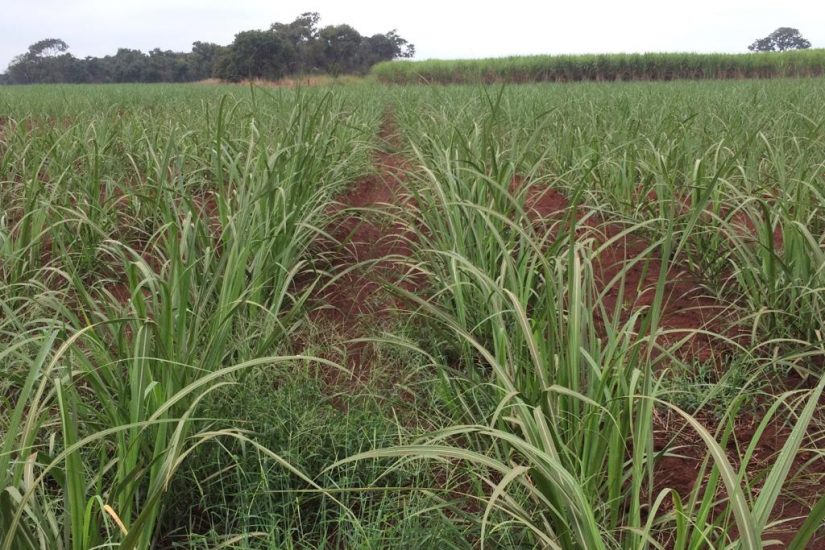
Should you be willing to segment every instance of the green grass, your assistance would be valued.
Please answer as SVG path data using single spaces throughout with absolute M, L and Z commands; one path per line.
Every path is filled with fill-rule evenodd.
M 817 408 L 823 390 L 825 286 L 825 138 L 825 96 L 820 78 L 763 81 L 532 85 L 507 88 L 339 86 L 298 90 L 191 86 L 50 86 L 3 89 L 0 95 L 0 533 L 2 548 L 332 548 L 759 548 L 777 536 L 780 508 L 796 496 L 815 506 L 806 523 L 794 522 L 794 548 L 803 548 L 825 517 L 821 487 L 823 420 Z M 409 159 L 401 186 L 415 199 L 410 206 L 362 211 L 364 219 L 385 218 L 409 231 L 412 254 L 396 260 L 418 275 L 417 292 L 389 287 L 408 307 L 354 335 L 309 317 L 313 291 L 328 279 L 314 245 L 325 233 L 335 199 L 360 177 L 373 173 L 372 153 L 387 146 Z M 721 363 L 684 359 L 679 338 L 666 338 L 668 267 L 689 268 L 726 312 L 711 339 L 725 357 Z M 596 282 L 607 226 L 648 243 L 641 255 L 605 284 Z M 591 218 L 579 221 L 572 208 L 551 225 L 537 224 L 525 208 L 532 188 L 559 190 Z M 693 440 L 700 480 L 687 492 L 661 483 L 661 461 L 682 453 L 684 437 Z M 636 295 L 606 303 L 636 268 L 654 270 L 655 284 L 645 308 L 622 310 Z M 358 383 L 347 379 L 347 340 L 355 336 L 373 348 L 370 376 Z M 735 70 L 791 71 L 795 57 L 745 56 Z M 403 137 L 385 145 L 375 136 L 386 112 L 393 112 Z M 765 457 L 759 436 L 778 430 L 783 438 L 776 455 Z M 342 372 L 343 385 L 330 384 L 326 371 Z M 690 59 L 661 58 L 687 71 Z M 755 426 L 743 440 L 741 425 Z

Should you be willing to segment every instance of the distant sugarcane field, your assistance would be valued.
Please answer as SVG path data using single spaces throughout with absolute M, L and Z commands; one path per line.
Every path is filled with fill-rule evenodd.
M 0 87 L 0 549 L 407 548 L 703 549 L 824 548 L 825 455 L 825 87 L 822 50 L 737 56 L 644 55 L 515 58 L 492 61 L 388 62 L 372 69 L 377 80 L 288 88 L 222 84 L 57 84 Z
M 545 82 L 654 80 L 701 79 L 742 79 L 788 77 L 808 77 L 825 75 L 825 48 L 740 54 L 660 53 L 515 56 L 502 58 L 462 60 L 384 61 L 374 66 L 371 71 L 378 80 L 385 83 L 470 84 Z

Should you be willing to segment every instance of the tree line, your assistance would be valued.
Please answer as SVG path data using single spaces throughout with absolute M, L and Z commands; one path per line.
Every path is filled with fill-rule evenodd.
M 238 33 L 230 45 L 224 46 L 208 42 L 194 41 L 191 52 L 176 52 L 157 48 L 145 53 L 139 50 L 120 48 L 113 56 L 76 58 L 68 52 L 69 46 L 62 39 L 52 38 L 41 40 L 13 59 L 4 75 L 0 75 L 0 82 L 25 84 L 42 83 L 188 82 L 212 78 L 230 81 L 258 78 L 274 80 L 288 75 L 305 74 L 366 74 L 375 63 L 394 59 L 413 57 L 415 47 L 393 30 L 387 33 L 364 36 L 351 26 L 344 24 L 319 27 L 320 15 L 314 11 L 300 15 L 290 23 L 273 23 L 268 30 L 249 30 Z

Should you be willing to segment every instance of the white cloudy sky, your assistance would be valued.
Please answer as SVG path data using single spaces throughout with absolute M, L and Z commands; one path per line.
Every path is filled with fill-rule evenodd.
M 419 58 L 456 58 L 498 56 L 519 54 L 654 51 L 705 51 L 744 52 L 749 43 L 780 26 L 796 27 L 817 47 L 825 47 L 825 0 L 615 0 L 499 0 L 495 1 L 405 0 L 396 1 L 364 0 L 337 1 L 333 0 L 0 0 L 0 71 L 4 70 L 10 60 L 38 39 L 55 37 L 64 39 L 76 57 L 114 53 L 118 47 L 188 51 L 195 40 L 229 43 L 237 31 L 265 27 L 275 21 L 289 22 L 304 11 L 320 11 L 323 24 L 349 23 L 365 35 L 397 28 L 400 34 L 416 45 Z

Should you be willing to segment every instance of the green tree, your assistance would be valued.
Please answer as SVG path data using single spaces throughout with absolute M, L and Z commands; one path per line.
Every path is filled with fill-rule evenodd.
M 53 57 L 58 55 L 67 51 L 69 47 L 68 44 L 61 39 L 49 38 L 37 42 L 28 47 L 28 54 L 34 57 L 40 58 Z
M 270 30 L 290 44 L 294 52 L 293 59 L 288 68 L 288 72 L 293 74 L 310 72 L 319 65 L 319 36 L 318 23 L 321 16 L 316 12 L 304 12 L 291 23 L 285 24 L 276 22 L 271 25 Z
M 74 59 L 71 55 L 65 53 L 69 47 L 63 40 L 55 38 L 48 38 L 30 45 L 26 53 L 16 56 L 8 67 L 7 75 L 10 81 L 16 83 L 59 82 L 65 81 L 64 75 Z
M 801 35 L 798 29 L 787 27 L 780 27 L 766 37 L 754 41 L 748 48 L 751 51 L 765 52 L 768 51 L 782 51 L 800 49 L 807 49 L 811 47 L 811 43 Z
M 113 82 L 146 82 L 148 70 L 147 56 L 139 50 L 135 50 L 126 48 L 119 48 L 114 56 L 108 56 L 104 59 L 107 61 Z
M 192 50 L 189 61 L 190 68 L 189 75 L 193 80 L 201 80 L 209 78 L 213 76 L 217 60 L 225 52 L 226 48 L 217 44 L 206 42 L 197 41 L 193 43 Z
M 322 67 L 331 74 L 336 75 L 353 72 L 358 68 L 357 58 L 362 40 L 362 36 L 352 27 L 348 25 L 339 25 L 322 28 L 319 34 Z
M 217 68 L 217 77 L 234 81 L 244 78 L 260 78 L 277 79 L 283 77 L 288 71 L 289 65 L 294 62 L 294 50 L 291 45 L 275 32 L 254 30 L 238 33 L 229 49 L 220 61 Z
M 155 48 L 149 52 L 146 67 L 146 72 L 141 79 L 141 81 L 148 82 L 184 82 L 192 79 L 188 75 L 190 67 L 189 62 L 190 55 Z
M 362 72 L 367 72 L 369 68 L 378 63 L 384 61 L 388 61 L 397 58 L 406 58 L 413 57 L 415 53 L 415 47 L 399 36 L 395 29 L 385 34 L 378 34 L 368 37 L 363 38 L 359 48 L 358 57 L 359 65 Z
M 233 53 L 229 47 L 216 59 L 212 75 L 216 78 L 232 82 L 238 82 L 241 78 L 240 73 L 235 65 Z

